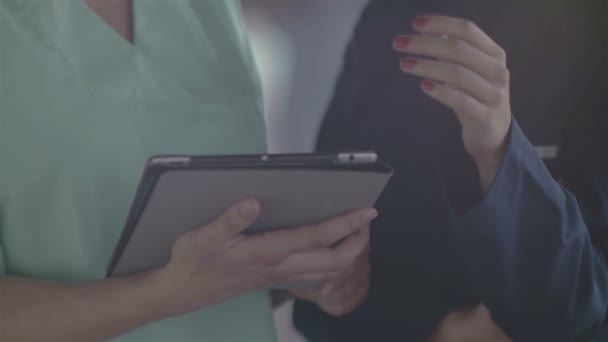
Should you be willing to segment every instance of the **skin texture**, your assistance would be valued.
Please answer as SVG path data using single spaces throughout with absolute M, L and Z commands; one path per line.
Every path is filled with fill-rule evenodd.
M 370 274 L 371 268 L 369 260 L 369 245 L 367 248 L 363 249 L 352 264 L 347 268 L 331 277 L 318 288 L 295 289 L 290 291 L 291 295 L 303 300 L 314 302 L 323 310 L 329 314 L 335 316 L 342 316 L 356 309 L 365 299 L 369 291 L 370 283 Z M 356 234 L 364 235 L 364 239 L 369 240 L 369 227 L 364 228 Z

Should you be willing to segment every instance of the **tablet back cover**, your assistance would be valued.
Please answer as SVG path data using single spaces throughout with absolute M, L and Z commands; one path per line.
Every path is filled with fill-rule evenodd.
M 375 172 L 322 170 L 274 169 L 259 170 L 251 169 L 236 170 L 170 170 L 160 175 L 141 214 L 132 229 L 132 234 L 110 265 L 107 276 L 121 276 L 149 270 L 163 266 L 169 261 L 173 242 L 186 231 L 204 226 L 233 204 L 242 199 L 252 197 L 259 199 L 262 205 L 262 211 L 258 220 L 245 232 L 252 233 L 275 229 L 296 227 L 319 222 L 355 209 L 372 207 L 390 178 L 390 172 Z

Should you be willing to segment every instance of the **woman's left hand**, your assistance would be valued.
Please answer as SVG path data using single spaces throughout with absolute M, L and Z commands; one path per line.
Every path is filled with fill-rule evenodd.
M 431 97 L 452 109 L 461 123 L 464 146 L 468 152 L 475 160 L 479 169 L 483 188 L 487 191 L 499 170 L 506 147 L 511 118 L 509 90 L 509 71 L 506 66 L 506 52 L 472 22 L 464 19 L 441 16 L 423 16 L 413 19 L 412 26 L 419 34 L 398 35 L 393 41 L 393 48 L 407 54 L 400 61 L 400 67 L 403 72 L 423 78 L 421 85 L 422 90 Z

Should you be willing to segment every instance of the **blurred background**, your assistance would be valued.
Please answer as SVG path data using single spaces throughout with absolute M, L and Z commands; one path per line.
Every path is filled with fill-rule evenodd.
M 263 85 L 270 152 L 276 153 L 287 152 L 305 152 L 312 151 L 316 135 L 324 113 L 333 93 L 334 84 L 341 67 L 343 54 L 355 24 L 367 0 L 243 0 L 244 17 L 249 30 Z M 295 331 L 291 323 L 292 302 L 288 302 L 277 309 L 275 315 L 278 337 L 280 342 L 300 342 L 305 340 Z
M 270 152 L 307 152 L 312 150 L 317 131 L 324 112 L 333 92 L 334 83 L 340 69 L 344 49 L 350 37 L 354 25 L 367 0 L 243 0 L 244 13 L 261 75 L 264 89 Z

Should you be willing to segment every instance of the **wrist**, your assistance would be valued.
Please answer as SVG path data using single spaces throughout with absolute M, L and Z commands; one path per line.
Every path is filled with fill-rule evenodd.
M 215 283 L 210 278 L 205 281 L 195 280 L 184 276 L 183 272 L 175 270 L 168 265 L 167 266 L 142 274 L 142 292 L 147 301 L 150 301 L 145 308 L 156 317 L 161 319 L 186 314 L 216 303 L 231 296 L 225 294 L 225 287 Z
M 130 277 L 133 286 L 135 295 L 133 300 L 135 309 L 143 314 L 148 321 L 154 321 L 164 319 L 179 314 L 179 310 L 176 306 L 177 301 L 173 298 L 179 291 L 173 288 L 172 283 L 166 273 L 163 269 L 159 269 L 143 273 Z
M 503 147 L 498 150 L 491 153 L 487 153 L 482 156 L 473 156 L 476 163 L 480 179 L 481 187 L 484 194 L 486 194 L 490 189 L 493 183 L 500 170 L 505 154 L 505 148 Z

